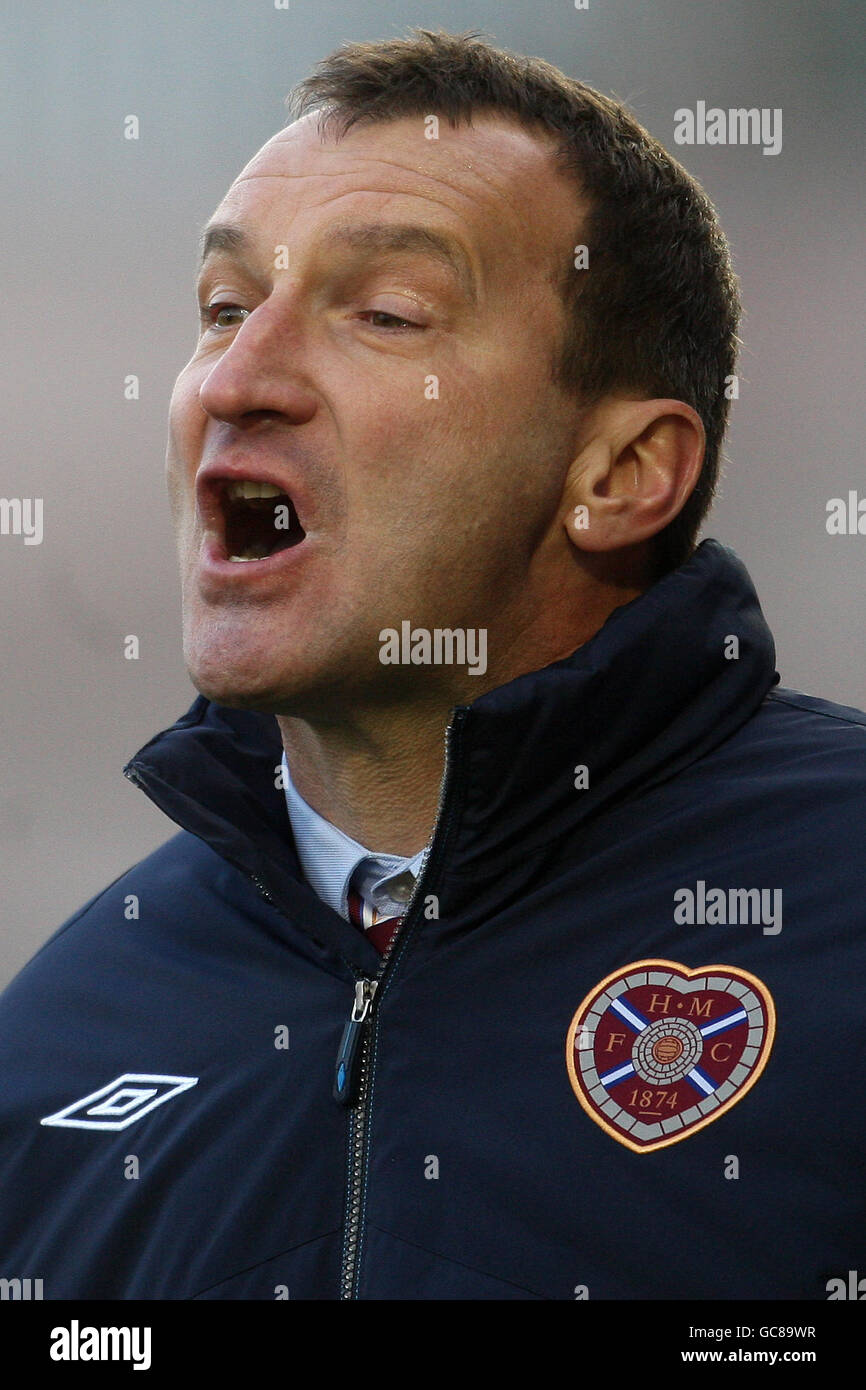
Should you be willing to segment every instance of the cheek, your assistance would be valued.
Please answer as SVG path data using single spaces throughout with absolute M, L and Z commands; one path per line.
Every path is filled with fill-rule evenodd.
M 198 400 L 198 385 L 183 371 L 177 378 L 169 404 L 167 443 L 165 465 L 166 482 L 171 506 L 176 517 L 182 507 L 185 498 L 190 494 L 200 454 L 201 425 L 205 417 Z
M 192 435 L 193 423 L 197 416 L 203 415 L 198 399 L 198 386 L 192 377 L 188 368 L 184 368 L 176 379 L 170 400 L 168 415 L 169 437 L 169 454 L 181 459 L 185 454 L 187 444 Z

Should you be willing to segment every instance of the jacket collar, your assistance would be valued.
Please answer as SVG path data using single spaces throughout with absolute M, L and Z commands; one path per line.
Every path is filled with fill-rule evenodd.
M 566 658 L 518 678 L 455 709 L 443 814 L 448 820 L 444 866 L 449 911 L 458 911 L 462 899 L 508 877 L 509 866 L 569 833 L 607 805 L 666 780 L 725 740 L 753 714 L 777 680 L 774 644 L 749 575 L 732 550 L 706 539 L 684 565 L 614 612 L 594 637 Z M 307 900 L 313 896 L 302 880 L 279 776 L 282 748 L 275 717 L 217 706 L 200 695 L 181 720 L 148 742 L 123 770 L 173 819 L 265 886 L 282 910 L 297 916 L 299 887 Z M 321 904 L 312 911 L 313 932 L 369 966 L 371 946 L 362 940 L 361 960 L 352 944 L 354 929 Z M 575 789 L 575 769 L 583 764 L 588 772 L 588 787 Z
M 458 872 L 474 876 L 572 830 L 607 805 L 666 780 L 722 742 L 752 715 L 779 677 L 775 670 L 775 646 L 748 572 L 733 551 L 708 538 L 696 549 L 689 561 L 630 602 L 614 610 L 597 634 L 568 657 L 487 693 L 470 707 L 474 727 L 468 727 L 466 802 L 462 817 Z M 574 770 L 581 765 L 588 769 L 588 787 L 577 791 Z

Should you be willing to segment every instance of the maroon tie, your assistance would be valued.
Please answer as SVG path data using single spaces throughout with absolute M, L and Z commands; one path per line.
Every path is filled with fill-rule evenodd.
M 361 896 L 354 888 L 350 887 L 348 891 L 348 907 L 350 919 L 354 925 L 363 931 L 365 936 L 370 940 L 380 954 L 385 954 L 403 921 L 402 916 L 383 917 L 369 904 L 365 903 Z

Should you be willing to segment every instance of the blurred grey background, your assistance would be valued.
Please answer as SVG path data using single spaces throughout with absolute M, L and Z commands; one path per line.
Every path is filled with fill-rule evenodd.
M 178 585 L 162 475 L 166 410 L 174 377 L 194 348 L 196 325 L 193 279 L 197 233 L 249 156 L 286 121 L 282 98 L 313 63 L 344 40 L 399 35 L 412 25 L 482 30 L 505 47 L 541 56 L 621 100 L 706 186 L 730 240 L 745 299 L 744 345 L 723 490 L 704 532 L 734 546 L 752 573 L 777 642 L 783 683 L 848 704 L 866 706 L 862 629 L 866 598 L 866 536 L 828 536 L 826 500 L 866 486 L 860 435 L 863 421 L 864 226 L 861 189 L 865 29 L 858 0 L 739 0 L 699 5 L 690 0 L 590 0 L 582 11 L 570 0 L 292 0 L 281 10 L 270 0 L 47 0 L 34 7 L 7 0 L 2 8 L 0 107 L 6 154 L 2 201 L 4 422 L 0 496 L 44 498 L 44 541 L 27 547 L 20 536 L 0 535 L 4 729 L 0 778 L 0 984 L 7 981 L 71 912 L 175 830 L 120 773 L 130 754 L 184 711 L 195 695 L 181 662 Z M 674 111 L 697 103 L 783 108 L 783 149 L 775 158 L 752 146 L 675 146 Z M 124 119 L 134 113 L 141 123 L 138 141 L 124 140 Z M 124 660 L 125 635 L 139 636 L 140 660 Z M 138 401 L 123 398 L 126 376 L 141 380 Z

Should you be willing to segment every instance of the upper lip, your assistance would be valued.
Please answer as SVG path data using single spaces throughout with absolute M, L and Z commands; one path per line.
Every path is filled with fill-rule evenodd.
M 272 484 L 288 496 L 303 528 L 307 507 L 300 483 L 296 479 L 288 477 L 283 469 L 262 464 L 236 460 L 231 462 L 216 460 L 200 467 L 196 475 L 196 499 L 199 513 L 208 529 L 223 529 L 222 493 L 226 485 L 237 481 L 252 481 Z

